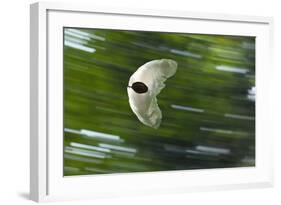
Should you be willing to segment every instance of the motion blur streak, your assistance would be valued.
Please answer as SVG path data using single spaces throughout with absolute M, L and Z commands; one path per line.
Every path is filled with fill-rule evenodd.
M 93 131 L 82 129 L 81 132 L 82 135 L 86 135 L 90 137 L 94 137 L 106 139 L 111 140 L 119 141 L 120 139 L 120 137 L 118 136 L 105 133 L 104 133 Z
M 171 105 L 172 108 L 182 110 L 191 111 L 196 112 L 200 112 L 200 113 L 205 111 L 202 109 L 194 108 L 185 106 L 177 105 Z
M 68 128 L 65 128 L 64 131 L 67 132 L 77 134 L 88 136 L 88 137 L 99 138 L 106 140 L 117 141 L 124 141 L 118 136 L 105 133 L 98 132 L 89 130 L 82 129 L 80 130 L 76 130 Z
M 129 152 L 136 153 L 137 151 L 136 149 L 132 148 L 119 146 L 106 144 L 100 143 L 99 146 L 105 148 L 116 150 L 120 151 Z
M 110 150 L 105 148 L 98 147 L 90 145 L 83 144 L 72 142 L 69 144 L 74 147 L 82 148 L 87 149 L 98 151 L 105 152 L 110 152 Z
M 229 154 L 230 152 L 230 150 L 229 149 L 214 147 L 210 147 L 199 145 L 197 147 L 196 145 L 196 150 L 201 151 L 208 152 L 212 152 L 220 154 Z
M 221 65 L 217 66 L 216 65 L 216 69 L 222 71 L 231 72 L 245 74 L 249 71 L 246 69 L 240 68 L 227 66 Z
M 185 56 L 199 59 L 203 57 L 202 56 L 197 54 L 192 53 L 187 51 L 183 51 L 174 49 L 169 50 L 173 53 Z
M 247 120 L 255 120 L 255 118 L 253 117 L 240 115 L 234 114 L 229 114 L 227 113 L 223 116 L 230 118 L 238 119 Z
M 70 36 L 75 37 L 79 39 L 90 40 L 90 39 L 89 35 L 84 32 L 79 31 L 74 29 L 66 29 L 65 31 L 66 37 L 67 35 Z
M 104 154 L 99 152 L 90 151 L 83 149 L 74 148 L 70 147 L 66 147 L 65 150 L 66 153 L 81 155 L 90 157 L 101 158 L 105 158 L 107 155 Z
M 66 40 L 65 42 L 65 46 L 66 46 L 78 49 L 84 51 L 88 52 L 93 53 L 97 50 L 96 49 L 88 47 L 74 43 L 71 42 Z
M 200 127 L 200 130 L 203 131 L 215 132 L 220 133 L 227 134 L 231 134 L 234 132 L 230 130 L 215 129 L 213 128 Z

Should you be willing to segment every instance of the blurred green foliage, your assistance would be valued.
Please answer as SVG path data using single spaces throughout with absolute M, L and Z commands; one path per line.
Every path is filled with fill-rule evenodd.
M 197 169 L 255 166 L 255 38 L 238 36 L 144 32 L 91 29 L 84 29 L 64 28 L 64 176 L 77 175 L 115 173 Z M 175 76 L 166 81 L 166 88 L 158 95 L 158 102 L 163 115 L 162 123 L 158 129 L 153 129 L 142 124 L 133 113 L 129 106 L 126 87 L 130 76 L 135 72 L 138 67 L 151 60 L 164 58 L 172 59 L 178 62 L 178 70 Z

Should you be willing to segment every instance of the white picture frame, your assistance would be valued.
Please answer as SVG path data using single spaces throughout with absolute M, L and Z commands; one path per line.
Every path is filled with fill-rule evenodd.
M 272 66 L 273 26 L 273 19 L 269 17 L 247 16 L 176 11 L 165 11 L 112 8 L 96 8 L 94 4 L 53 3 L 39 2 L 31 5 L 30 26 L 30 94 L 30 117 L 31 121 L 30 134 L 30 198 L 36 202 L 57 200 L 88 199 L 101 197 L 124 196 L 143 194 L 171 193 L 180 192 L 214 190 L 241 188 L 264 187 L 273 186 L 273 144 L 271 119 L 273 115 L 267 109 L 269 104 L 267 96 L 268 91 L 271 87 L 270 82 Z M 169 31 L 173 29 L 185 32 L 181 25 L 192 25 L 192 32 L 199 33 L 245 35 L 256 36 L 257 40 L 256 55 L 256 75 L 257 89 L 256 112 L 256 166 L 252 168 L 246 168 L 178 171 L 103 175 L 72 177 L 63 177 L 62 170 L 62 130 L 61 93 L 62 72 L 49 67 L 62 67 L 62 30 L 63 26 L 84 27 L 161 31 Z M 153 24 L 148 24 L 149 21 L 157 21 L 157 27 Z M 93 16 L 99 20 L 93 22 Z

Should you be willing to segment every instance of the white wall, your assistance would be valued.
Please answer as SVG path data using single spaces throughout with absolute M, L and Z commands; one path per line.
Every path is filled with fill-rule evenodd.
M 1 2 L 0 9 L 1 21 L 0 42 L 0 67 L 1 71 L 0 78 L 0 166 L 0 204 L 31 204 L 32 202 L 27 200 L 29 188 L 29 4 L 35 1 L 23 0 L 7 0 Z M 170 204 L 174 203 L 189 204 L 226 204 L 230 205 L 235 204 L 281 204 L 281 161 L 280 159 L 281 115 L 280 107 L 281 103 L 281 93 L 279 90 L 281 82 L 280 54 L 281 48 L 280 40 L 281 34 L 281 14 L 280 7 L 277 0 L 234 0 L 230 1 L 224 0 L 182 0 L 172 0 L 168 1 L 160 0 L 92 0 L 91 2 L 95 1 L 100 5 L 114 7 L 113 6 L 158 9 L 201 11 L 237 14 L 256 15 L 273 16 L 275 21 L 275 72 L 273 76 L 275 87 L 273 91 L 275 98 L 272 102 L 273 109 L 275 114 L 274 118 L 275 128 L 275 143 L 276 147 L 275 152 L 276 184 L 275 188 L 215 192 L 199 193 L 191 193 L 174 195 L 125 198 L 78 202 L 67 202 L 67 204 L 125 204 Z

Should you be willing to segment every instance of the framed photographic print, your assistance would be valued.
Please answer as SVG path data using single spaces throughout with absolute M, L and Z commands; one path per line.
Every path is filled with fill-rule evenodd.
M 69 200 L 73 199 L 136 195 L 141 194 L 164 193 L 272 186 L 273 180 L 271 114 L 268 110 L 269 103 L 268 96 L 272 66 L 272 19 L 268 17 L 260 17 L 197 13 L 192 12 L 97 8 L 93 5 L 82 5 L 54 3 L 37 3 L 31 5 L 31 147 L 30 155 L 31 167 L 30 198 L 36 201 Z

